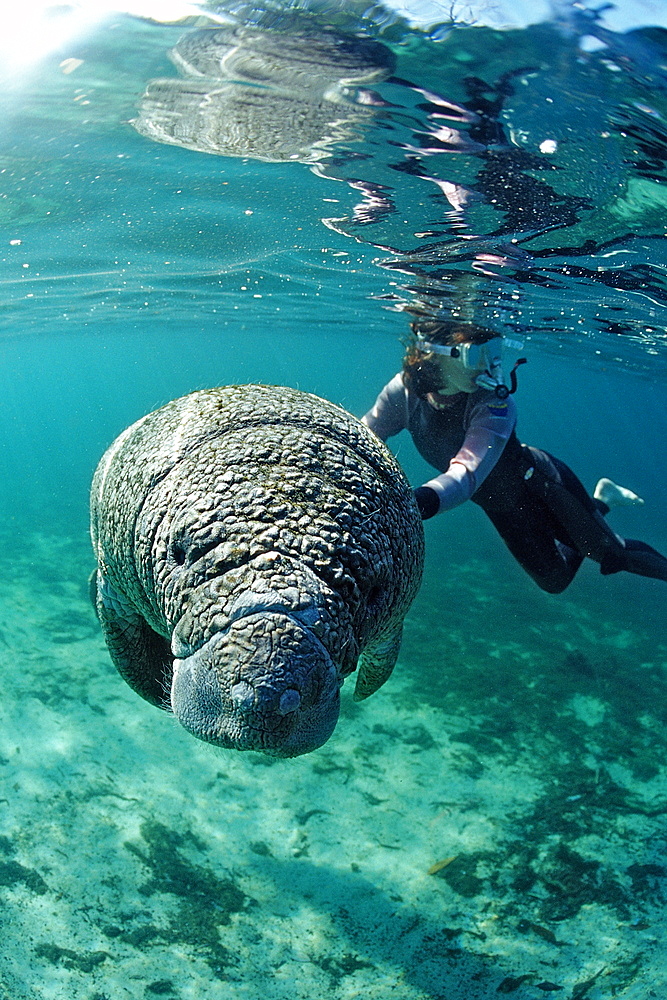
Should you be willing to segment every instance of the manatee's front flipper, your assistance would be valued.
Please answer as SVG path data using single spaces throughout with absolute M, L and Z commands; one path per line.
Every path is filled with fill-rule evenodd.
M 168 641 L 153 630 L 125 597 L 113 588 L 98 571 L 96 578 L 96 590 L 95 607 L 113 663 L 126 682 L 146 700 L 162 708 L 168 709 L 172 674 L 173 658 Z
M 95 613 L 99 621 L 99 615 L 97 605 L 97 581 L 98 571 L 94 570 L 91 574 L 88 581 L 89 595 Z
M 379 689 L 390 676 L 397 660 L 402 638 L 402 621 L 396 628 L 387 635 L 368 646 L 361 655 L 358 662 L 358 673 L 353 697 L 355 701 L 362 701 Z

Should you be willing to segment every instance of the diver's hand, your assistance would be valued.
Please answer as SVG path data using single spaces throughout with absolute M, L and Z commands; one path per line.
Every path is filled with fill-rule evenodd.
M 423 520 L 429 519 L 438 513 L 440 508 L 440 500 L 438 494 L 431 487 L 425 486 L 420 486 L 413 491 L 416 502 Z

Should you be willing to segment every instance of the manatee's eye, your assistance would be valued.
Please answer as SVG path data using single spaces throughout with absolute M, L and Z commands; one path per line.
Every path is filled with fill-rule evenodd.
M 386 590 L 382 583 L 376 582 L 369 587 L 365 594 L 362 589 L 361 611 L 362 617 L 361 621 L 363 629 L 366 634 L 370 634 L 376 627 L 379 621 L 384 617 Z
M 171 554 L 174 561 L 177 565 L 184 565 L 186 557 L 186 552 L 183 546 L 178 543 L 173 543 L 171 549 Z
M 367 590 L 365 596 L 365 601 L 367 612 L 372 615 L 379 614 L 386 605 L 388 601 L 391 603 L 392 597 L 392 588 L 389 577 L 383 567 L 379 567 L 373 575 L 371 579 L 366 582 Z

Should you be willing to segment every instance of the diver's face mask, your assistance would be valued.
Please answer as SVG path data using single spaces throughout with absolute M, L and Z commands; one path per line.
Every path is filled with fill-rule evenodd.
M 503 381 L 502 364 L 502 349 L 504 338 L 498 337 L 481 344 L 468 342 L 452 345 L 442 345 L 423 340 L 418 341 L 420 350 L 433 355 L 440 361 L 440 367 L 444 383 L 441 394 L 448 395 L 457 392 L 473 392 L 478 387 L 493 391 L 500 395 L 508 393 Z

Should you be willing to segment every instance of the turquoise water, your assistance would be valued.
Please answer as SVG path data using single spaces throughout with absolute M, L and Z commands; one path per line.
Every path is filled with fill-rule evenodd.
M 591 562 L 562 596 L 544 595 L 513 562 L 480 511 L 470 504 L 426 524 L 427 562 L 422 590 L 409 613 L 399 663 L 390 681 L 368 701 L 356 705 L 345 688 L 339 727 L 324 748 L 292 761 L 212 751 L 130 691 L 111 666 L 87 596 L 87 578 L 94 564 L 87 535 L 88 484 L 103 450 L 128 423 L 176 396 L 207 386 L 254 381 L 291 385 L 330 398 L 360 416 L 399 366 L 408 308 L 418 303 L 466 310 L 526 342 L 518 395 L 520 437 L 567 460 L 590 490 L 603 474 L 638 491 L 646 505 L 612 512 L 614 529 L 667 551 L 665 469 L 665 97 L 662 38 L 658 33 L 606 36 L 607 48 L 587 53 L 575 22 L 494 31 L 481 25 L 425 32 L 382 10 L 322 7 L 315 23 L 370 37 L 394 52 L 396 81 L 371 79 L 339 97 L 344 134 L 311 145 L 293 161 L 207 153 L 151 139 L 135 129 L 149 81 L 186 79 L 166 53 L 206 22 L 166 24 L 118 14 L 49 50 L 40 60 L 5 67 L 0 135 L 0 359 L 4 376 L 0 416 L 0 555 L 2 696 L 0 828 L 1 998 L 299 998 L 437 1000 L 496 996 L 642 999 L 666 994 L 664 931 L 667 659 L 664 584 L 626 575 L 602 578 Z M 295 126 L 275 97 L 295 86 L 264 79 L 256 142 L 294 142 Z M 406 438 L 394 447 L 415 486 L 430 475 Z M 276 6 L 260 23 L 263 32 L 299 31 L 301 23 Z M 459 210 L 428 176 L 470 192 Z M 472 101 L 487 101 L 488 121 L 470 120 Z M 319 127 L 322 121 L 307 107 L 300 118 Z

